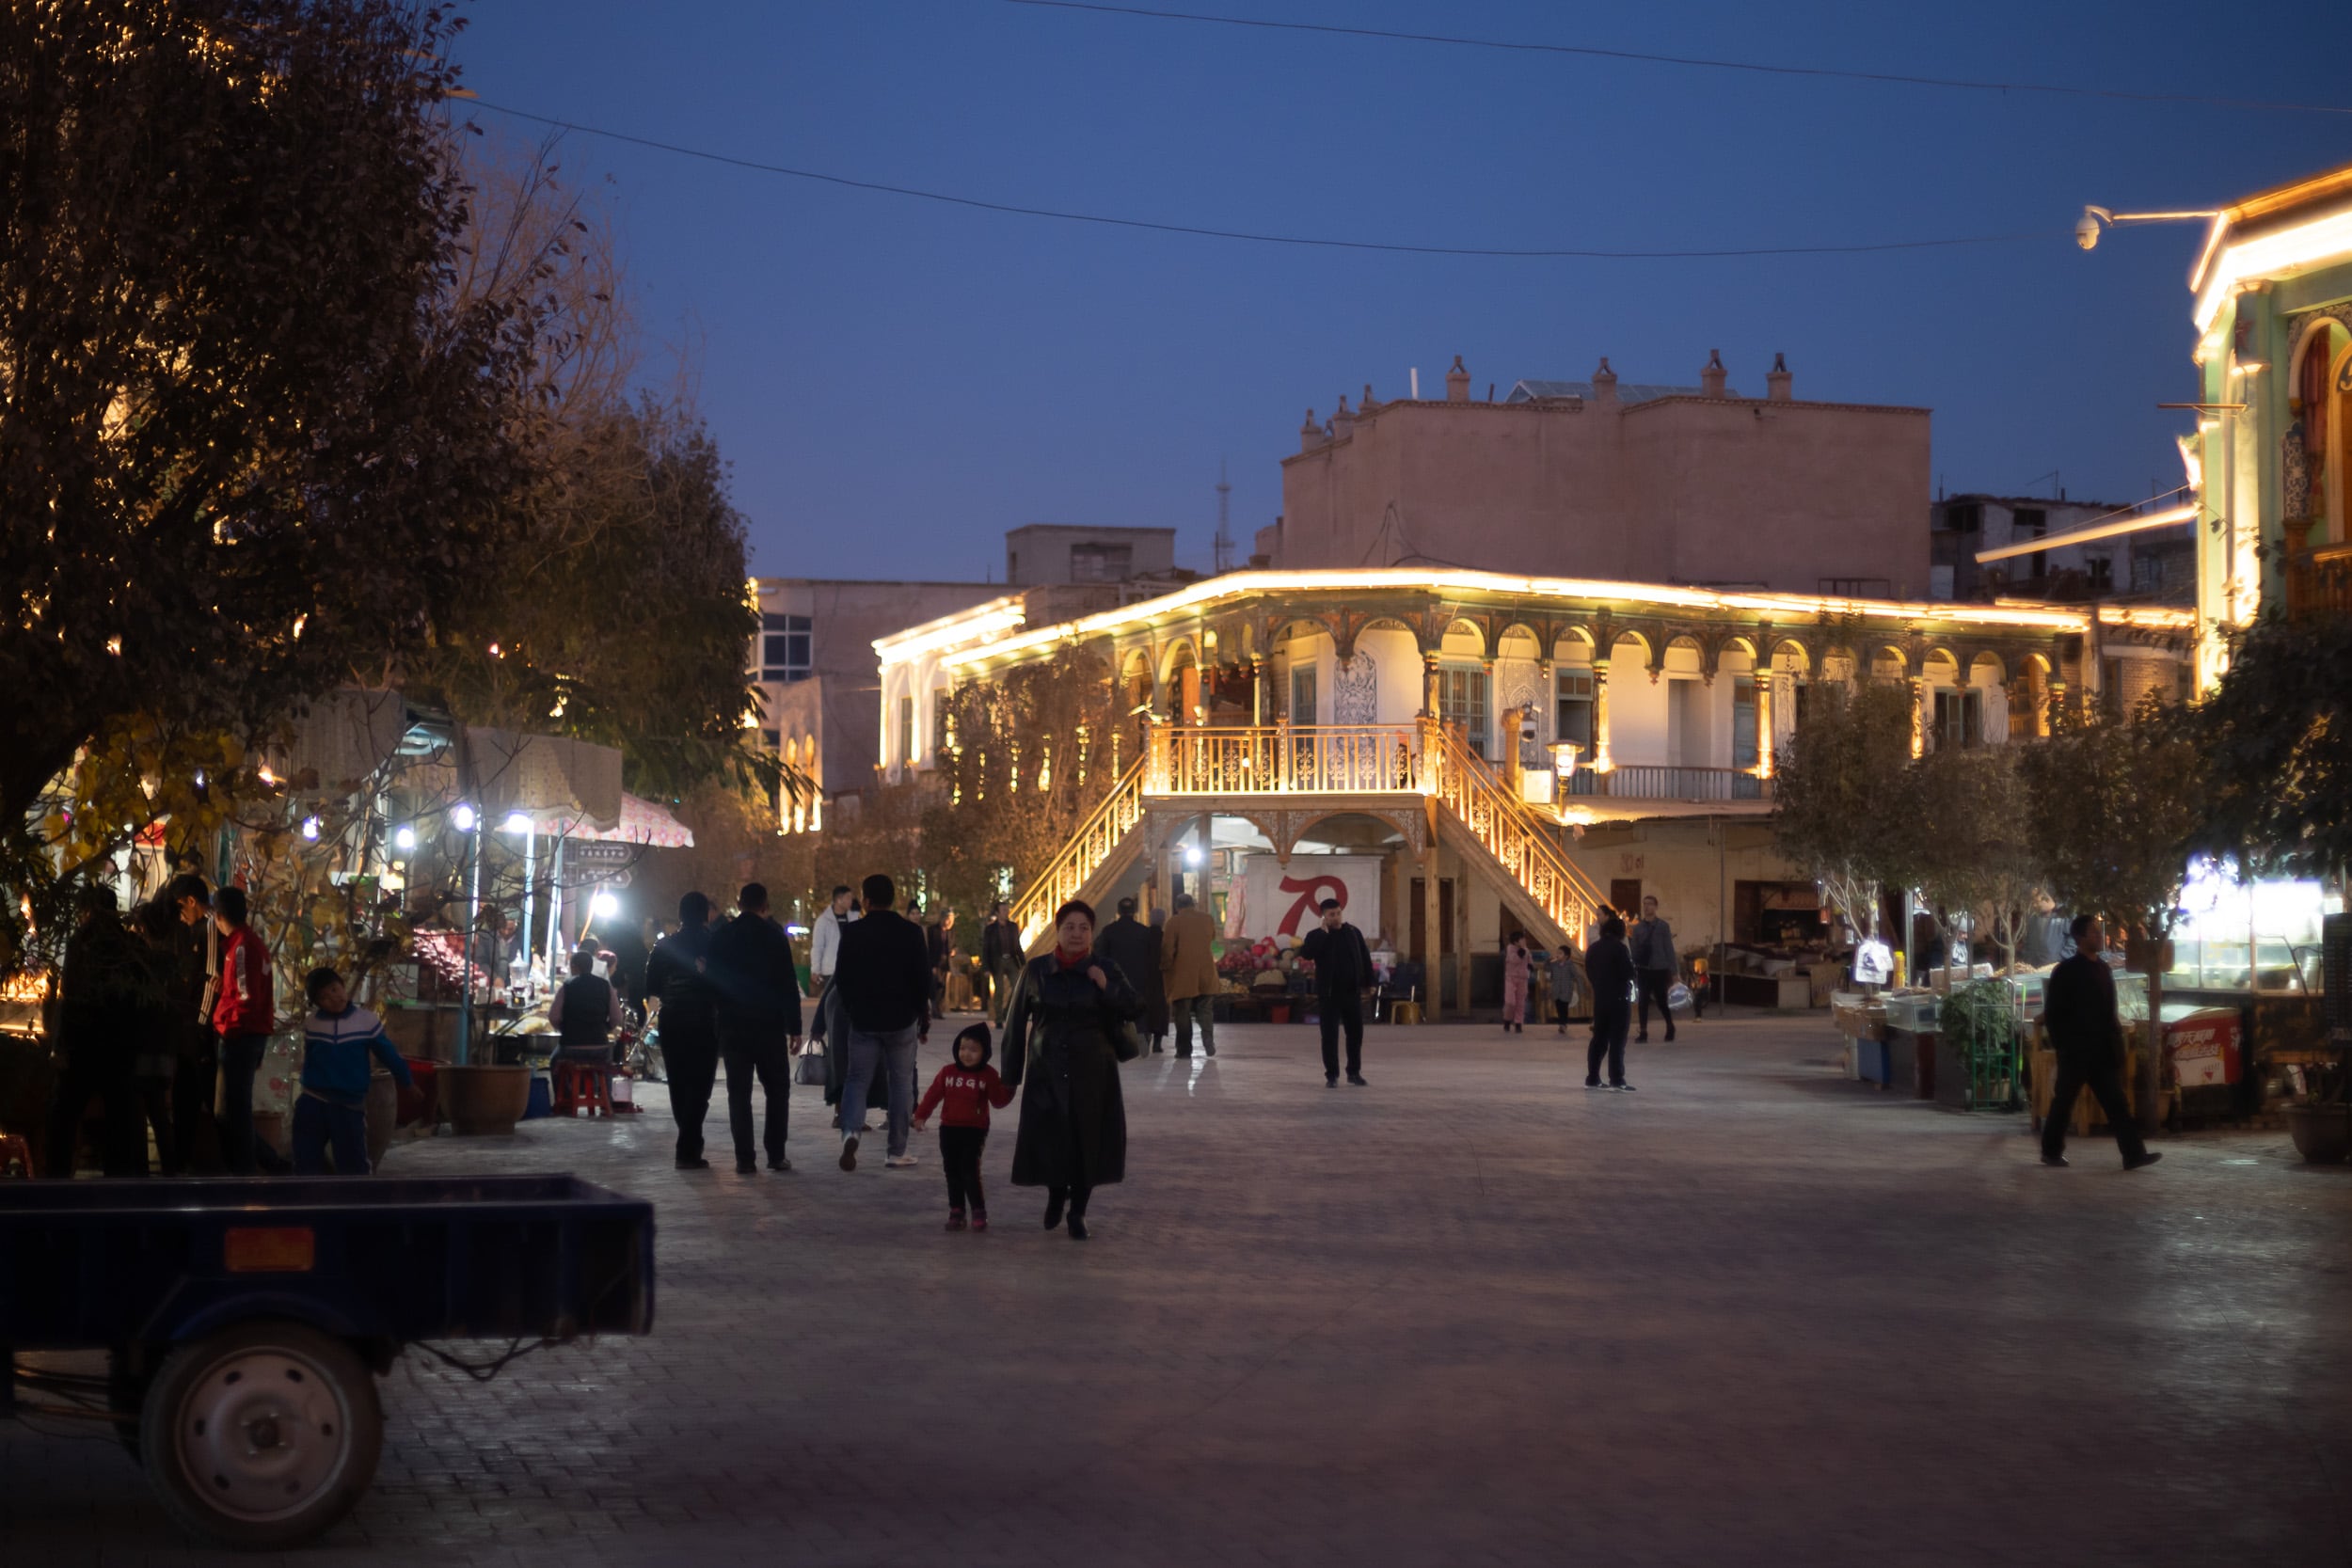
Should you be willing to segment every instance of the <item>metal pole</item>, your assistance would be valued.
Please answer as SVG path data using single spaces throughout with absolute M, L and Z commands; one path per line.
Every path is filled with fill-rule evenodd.
M 474 967 L 472 946 L 479 921 L 480 904 L 480 862 L 479 847 L 482 825 L 477 818 L 469 836 L 468 854 L 468 915 L 461 936 L 461 995 L 453 1060 L 458 1067 L 469 1065 L 470 1028 Z
M 563 868 L 564 835 L 556 834 L 551 857 L 547 972 L 550 990 L 559 984 L 558 974 L 568 974 L 568 967 L 559 963 L 564 944 L 563 913 Z
M 536 831 L 534 822 L 526 832 L 523 878 L 523 896 L 517 950 L 525 961 L 524 986 L 527 996 L 532 990 L 531 959 L 534 955 L 533 933 L 533 908 L 536 898 L 535 873 L 535 849 Z M 550 984 L 554 983 L 551 965 L 548 972 Z

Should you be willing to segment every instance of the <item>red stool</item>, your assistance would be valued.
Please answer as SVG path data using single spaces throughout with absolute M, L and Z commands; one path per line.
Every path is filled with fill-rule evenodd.
M 610 1095 L 609 1079 L 611 1069 L 607 1065 L 558 1059 L 553 1066 L 551 1114 L 575 1117 L 584 1110 L 592 1118 L 599 1114 L 609 1117 L 614 1114 Z
M 35 1175 L 29 1145 L 24 1137 L 10 1134 L 0 1134 L 0 1178 L 29 1178 Z

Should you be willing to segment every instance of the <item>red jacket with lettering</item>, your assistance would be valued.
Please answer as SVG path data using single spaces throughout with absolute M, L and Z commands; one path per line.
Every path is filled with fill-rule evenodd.
M 260 936 L 247 925 L 232 929 L 222 950 L 218 990 L 212 1025 L 222 1036 L 272 1033 L 275 1025 L 271 958 Z
M 993 1067 L 966 1068 L 952 1060 L 941 1069 L 915 1111 L 915 1120 L 927 1120 L 935 1107 L 942 1107 L 942 1126 L 989 1128 L 991 1106 L 1002 1107 L 1010 1104 L 1015 1090 L 1004 1083 Z

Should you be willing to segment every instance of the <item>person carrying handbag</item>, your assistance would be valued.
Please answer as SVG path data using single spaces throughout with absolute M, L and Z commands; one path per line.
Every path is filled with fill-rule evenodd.
M 1022 1092 L 1011 1179 L 1015 1185 L 1046 1187 L 1045 1229 L 1067 1224 L 1073 1241 L 1087 1240 L 1087 1211 L 1093 1189 L 1123 1180 L 1127 1132 L 1118 1063 L 1136 1053 L 1133 1027 L 1142 1001 L 1125 974 L 1094 951 L 1095 919 L 1091 907 L 1074 899 L 1057 911 L 1055 950 L 1025 965 L 1007 1022 L 1004 1083 Z

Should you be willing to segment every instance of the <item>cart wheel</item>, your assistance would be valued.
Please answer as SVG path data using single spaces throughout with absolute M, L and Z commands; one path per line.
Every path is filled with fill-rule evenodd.
M 171 1353 L 150 1387 L 142 1414 L 140 1439 L 146 1470 L 173 1521 L 192 1535 L 230 1547 L 264 1548 L 296 1545 L 324 1531 L 348 1513 L 370 1484 L 381 1451 L 382 1413 L 373 1378 L 356 1354 L 341 1341 L 304 1325 L 265 1319 L 234 1326 Z

